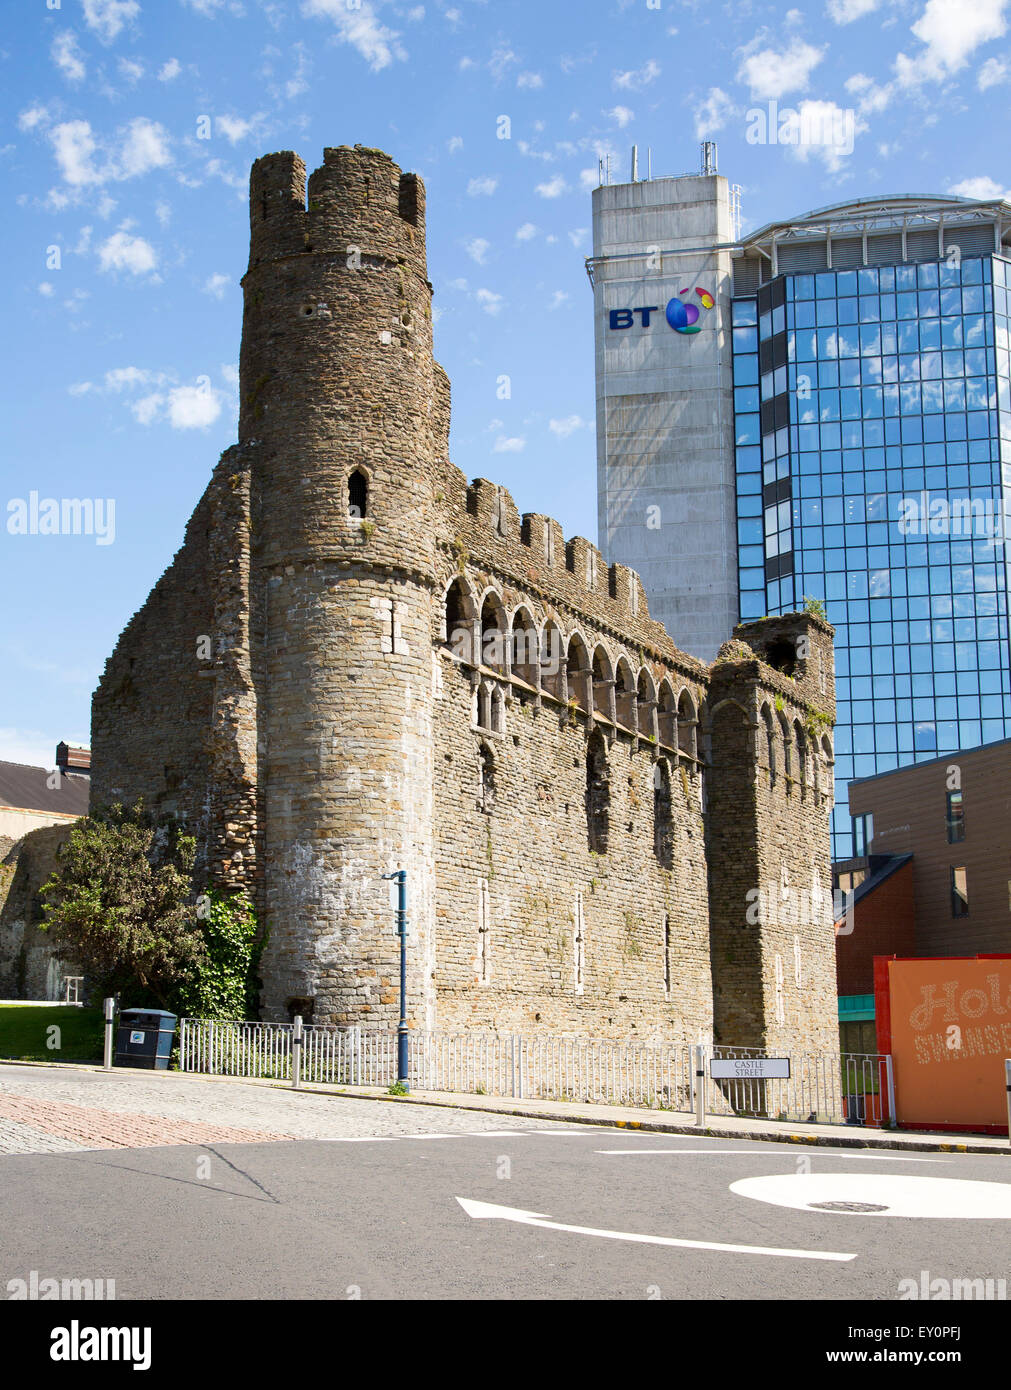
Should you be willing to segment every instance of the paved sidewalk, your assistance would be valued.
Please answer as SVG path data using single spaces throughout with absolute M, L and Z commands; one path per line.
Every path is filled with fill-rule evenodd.
M 913 1131 L 896 1131 L 842 1124 L 817 1124 L 707 1115 L 705 1127 L 700 1129 L 693 1116 L 650 1109 L 532 1099 L 527 1100 L 419 1090 L 408 1097 L 392 1097 L 381 1088 L 355 1088 L 354 1092 L 333 1088 L 306 1086 L 304 1091 L 336 1095 L 368 1095 L 376 1099 L 497 1114 L 674 1134 L 784 1142 L 833 1147 L 871 1147 L 918 1151 L 1011 1154 L 1011 1146 L 1006 1136 L 942 1134 Z
M 406 1097 L 391 1097 L 383 1087 L 340 1088 L 306 1085 L 296 1093 L 288 1084 L 243 1078 L 121 1068 L 108 1073 L 97 1067 L 0 1062 L 0 1107 L 4 1097 L 29 1095 L 57 1105 L 94 1104 L 123 1115 L 147 1114 L 184 1122 L 211 1121 L 229 1127 L 262 1131 L 255 1138 L 335 1138 L 416 1133 L 426 1122 L 426 1108 L 442 1112 L 431 1120 L 442 1132 L 467 1133 L 498 1127 L 527 1128 L 546 1121 L 604 1126 L 651 1132 L 834 1147 L 870 1147 L 894 1150 L 1009 1155 L 1008 1137 L 896 1131 L 857 1126 L 709 1116 L 701 1130 L 689 1114 L 608 1105 L 421 1091 Z M 0 1153 L 15 1151 L 4 1146 L 2 1116 L 8 1112 L 0 1108 Z M 160 1142 L 202 1142 L 180 1138 Z
M 269 1142 L 283 1140 L 329 1140 L 406 1137 L 433 1130 L 457 1134 L 537 1128 L 536 1120 L 444 1111 L 435 1122 L 432 1111 L 377 1104 L 374 1099 L 297 1093 L 269 1082 L 124 1068 L 106 1072 L 98 1066 L 0 1062 L 0 1154 L 62 1153 L 93 1149 Z

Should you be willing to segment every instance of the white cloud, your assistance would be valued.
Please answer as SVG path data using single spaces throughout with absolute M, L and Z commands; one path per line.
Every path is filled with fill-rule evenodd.
M 458 136 L 452 136 L 447 143 L 447 147 L 448 151 L 451 155 L 463 148 L 464 143 L 462 137 Z
M 64 181 L 75 188 L 103 182 L 103 176 L 92 161 L 97 148 L 89 123 L 82 120 L 60 123 L 50 134 L 57 163 Z
M 181 71 L 181 65 L 176 58 L 171 58 L 164 63 L 157 75 L 159 81 L 166 82 L 172 81 L 178 76 Z
M 233 145 L 246 138 L 253 129 L 257 119 L 247 120 L 243 118 L 231 116 L 217 116 L 215 120 L 216 129 L 221 134 Z
M 425 16 L 425 7 L 422 5 L 417 5 L 407 12 L 407 19 L 411 22 L 421 22 Z
M 1001 198 L 1007 199 L 1010 193 L 994 180 L 986 176 L 977 176 L 968 178 L 949 186 L 948 192 L 956 196 L 978 201 L 985 201 Z
M 580 429 L 588 427 L 588 423 L 577 413 L 561 419 L 550 419 L 548 429 L 559 438 L 567 438 Z
M 498 185 L 498 179 L 488 176 L 471 179 L 468 184 L 467 193 L 470 197 L 493 195 Z
M 157 255 L 153 247 L 142 237 L 133 235 L 125 229 L 120 229 L 98 247 L 99 265 L 102 271 L 126 271 L 133 275 L 143 275 L 155 270 L 157 266 Z
M 195 385 L 176 386 L 166 392 L 155 391 L 131 403 L 130 410 L 139 424 L 146 426 L 163 422 L 178 430 L 205 429 L 219 418 L 222 408 L 221 393 L 210 386 L 208 378 L 203 378 Z
M 217 392 L 202 386 L 180 386 L 170 392 L 168 398 L 168 416 L 170 425 L 175 429 L 206 428 L 216 420 L 221 412 L 221 403 Z
M 912 58 L 900 52 L 895 59 L 894 68 L 898 82 L 904 87 L 916 86 L 928 81 L 939 81 L 961 70 L 977 47 L 1003 35 L 1007 28 L 1005 16 L 1007 0 L 974 0 L 973 5 L 966 5 L 964 0 L 927 0 L 926 7 L 917 22 L 911 26 L 912 33 L 924 44 L 924 48 Z
M 811 73 L 823 57 L 825 50 L 817 48 L 798 39 L 794 39 L 789 46 L 778 52 L 770 48 L 758 49 L 757 44 L 762 40 L 756 39 L 742 50 L 742 58 L 737 74 L 738 79 L 749 86 L 753 100 L 777 99 L 790 92 L 804 90 L 808 86 Z
M 527 222 L 517 229 L 515 236 L 518 241 L 525 242 L 531 240 L 537 233 L 537 228 L 535 224 Z
M 115 158 L 113 177 L 119 180 L 140 176 L 153 169 L 166 166 L 171 162 L 167 133 L 161 125 L 140 116 L 131 121 L 125 130 L 121 146 Z
M 837 172 L 852 153 L 855 137 L 868 129 L 867 123 L 859 118 L 853 110 L 841 108 L 833 101 L 804 100 L 798 105 L 796 121 L 791 122 L 799 137 L 796 142 L 787 146 L 793 157 L 805 163 L 812 157 L 820 159 L 830 172 Z
M 660 75 L 661 69 L 656 60 L 650 59 L 640 69 L 613 73 L 612 84 L 615 88 L 625 90 L 639 90 L 653 82 Z
M 37 288 L 38 293 L 44 297 L 52 297 L 55 293 L 53 285 L 49 282 L 40 282 Z
M 528 141 L 518 140 L 517 147 L 521 155 L 525 157 L 537 159 L 547 162 L 553 162 L 557 156 L 553 153 L 548 151 L 542 151 L 535 149 Z
M 211 275 L 205 282 L 202 288 L 203 292 L 219 300 L 223 300 L 227 286 L 232 282 L 229 275 L 218 272 Z
M 158 393 L 154 393 L 145 397 L 131 405 L 131 410 L 138 422 L 146 426 L 152 424 L 156 418 L 164 402 L 164 397 Z
M 138 16 L 141 7 L 137 0 L 83 0 L 84 17 L 88 27 L 95 31 L 103 43 L 111 43 L 126 25 L 132 22 Z
M 555 199 L 570 190 L 563 176 L 559 174 L 549 181 L 535 186 L 535 192 L 540 196 L 547 199 Z
M 720 87 L 711 87 L 706 97 L 694 110 L 695 134 L 697 139 L 704 140 L 724 127 L 731 116 L 738 114 L 739 109 Z
M 522 451 L 525 447 L 526 441 L 524 437 L 508 437 L 500 435 L 496 440 L 493 446 L 493 452 L 498 453 L 517 453 Z
M 858 110 L 860 114 L 876 113 L 884 110 L 890 103 L 895 93 L 894 84 L 878 85 L 869 77 L 861 72 L 850 77 L 844 84 L 847 91 L 858 98 Z
M 568 233 L 568 237 L 574 248 L 579 249 L 585 240 L 589 233 L 589 229 L 585 228 L 578 228 L 572 230 Z
M 603 113 L 610 119 L 616 122 L 620 128 L 624 129 L 634 118 L 634 112 L 628 107 L 621 105 L 617 105 L 609 111 Z
M 160 384 L 164 378 L 160 375 L 135 366 L 128 366 L 107 370 L 104 375 L 104 384 L 107 391 L 119 392 L 123 390 L 131 390 L 141 386 L 152 384 Z
M 399 34 L 380 23 L 370 0 L 362 0 L 361 8 L 349 9 L 346 0 L 303 0 L 301 10 L 306 17 L 331 19 L 336 27 L 338 39 L 354 48 L 366 61 L 373 72 L 377 72 L 389 66 L 395 60 L 404 61 L 407 57 L 406 51 L 399 42 Z
M 159 201 L 155 207 L 155 212 L 160 225 L 165 228 L 171 219 L 171 207 L 163 201 Z
M 57 36 L 51 47 L 51 56 L 56 65 L 69 81 L 76 84 L 83 80 L 86 75 L 86 67 L 75 36 L 72 32 L 66 31 Z
M 830 18 L 838 25 L 846 25 L 877 9 L 879 0 L 827 0 L 826 10 Z
M 33 106 L 21 112 L 17 122 L 19 129 L 26 132 L 30 132 L 39 126 L 48 124 L 50 117 L 48 108 L 40 106 Z
M 561 307 L 570 297 L 568 293 L 560 290 L 553 291 L 551 302 L 547 306 L 549 310 L 555 310 Z
M 597 187 L 600 182 L 600 173 L 598 168 L 588 168 L 580 171 L 579 179 L 581 191 L 588 192 Z
M 465 244 L 465 249 L 470 258 L 480 265 L 484 264 L 486 259 L 487 253 L 490 248 L 490 244 L 486 239 L 478 237 L 473 239 Z
M 487 65 L 496 82 L 501 80 L 508 68 L 519 61 L 517 55 L 509 48 L 499 47 L 494 50 L 492 56 Z
M 104 184 L 110 180 L 121 181 L 142 175 L 171 162 L 168 134 L 160 124 L 139 116 L 117 132 L 116 142 L 101 148 L 88 121 L 78 120 L 58 124 L 49 134 L 61 175 L 65 182 L 75 188 Z M 102 156 L 102 165 L 95 164 L 96 153 Z
M 136 84 L 145 73 L 144 63 L 126 58 L 119 58 L 118 68 L 122 76 L 132 85 Z
M 984 62 L 977 76 L 977 87 L 982 92 L 993 86 L 1003 83 L 1007 79 L 1008 68 L 1005 60 L 997 57 L 991 57 Z
M 500 294 L 482 288 L 475 291 L 475 298 L 483 310 L 491 316 L 497 316 L 501 311 L 505 303 L 504 297 Z
M 517 87 L 523 89 L 539 89 L 543 87 L 544 83 L 542 75 L 534 72 L 522 72 L 517 77 Z

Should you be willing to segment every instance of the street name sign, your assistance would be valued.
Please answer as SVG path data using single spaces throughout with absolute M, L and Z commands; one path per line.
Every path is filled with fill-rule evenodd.
M 711 1059 L 710 1072 L 712 1080 L 749 1079 L 790 1079 L 790 1058 L 763 1057 L 754 1058 Z

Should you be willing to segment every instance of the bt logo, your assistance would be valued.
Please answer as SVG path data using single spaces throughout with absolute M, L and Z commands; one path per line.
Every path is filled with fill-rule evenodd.
M 680 334 L 693 334 L 701 331 L 700 308 L 692 301 L 685 301 L 684 296 L 689 295 L 690 289 L 681 289 L 678 296 L 672 297 L 665 309 L 665 317 L 670 327 Z M 659 312 L 659 306 L 654 305 L 628 309 L 617 309 L 609 311 L 609 328 L 615 330 L 633 327 L 634 315 L 639 315 L 642 328 L 651 327 L 650 315 Z M 712 295 L 704 289 L 696 288 L 695 293 L 701 303 L 701 307 L 708 311 L 714 307 L 715 301 Z

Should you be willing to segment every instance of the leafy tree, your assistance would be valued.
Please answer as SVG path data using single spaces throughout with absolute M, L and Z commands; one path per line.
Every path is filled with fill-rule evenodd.
M 264 942 L 258 938 L 257 923 L 253 907 L 244 896 L 211 892 L 198 898 L 198 915 L 201 919 L 206 950 L 204 958 L 192 976 L 179 987 L 178 996 L 179 1009 L 189 1017 L 229 1019 L 254 1017 L 257 1003 L 256 972 Z
M 139 801 L 132 809 L 113 804 L 75 822 L 59 852 L 57 868 L 40 890 L 46 918 L 42 928 L 54 934 L 60 956 L 72 958 L 105 994 L 123 993 L 124 1002 L 149 1003 L 153 1000 L 169 1009 L 181 984 L 198 973 L 208 954 L 193 898 L 192 873 L 197 842 L 169 817 L 156 822 Z

